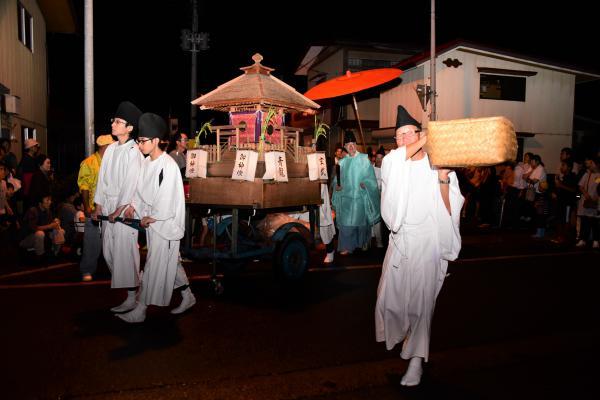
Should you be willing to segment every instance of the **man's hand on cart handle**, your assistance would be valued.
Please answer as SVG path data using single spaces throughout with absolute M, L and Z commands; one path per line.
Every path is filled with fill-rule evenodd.
M 125 218 L 133 219 L 134 217 L 135 212 L 135 208 L 131 206 L 130 206 L 125 210 L 124 214 Z
M 143 217 L 140 223 L 140 226 L 144 228 L 148 228 L 149 224 L 150 224 L 157 221 L 151 217 L 145 216 L 147 217 Z

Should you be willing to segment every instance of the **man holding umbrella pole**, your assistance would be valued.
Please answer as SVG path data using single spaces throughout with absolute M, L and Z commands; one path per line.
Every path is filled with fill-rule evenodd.
M 351 254 L 356 248 L 367 249 L 371 238 L 372 226 L 380 221 L 380 197 L 374 170 L 366 154 L 358 152 L 356 140 L 352 131 L 347 131 L 344 138 L 345 146 L 348 151 L 348 156 L 339 161 L 340 173 L 335 179 L 334 191 L 332 197 L 332 205 L 336 212 L 336 223 L 339 230 L 338 249 L 341 255 Z

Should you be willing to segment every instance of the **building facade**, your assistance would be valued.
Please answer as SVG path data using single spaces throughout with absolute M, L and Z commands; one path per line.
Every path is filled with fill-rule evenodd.
M 600 75 L 586 72 L 576 69 L 480 46 L 470 43 L 455 42 L 438 51 L 436 59 L 436 106 L 437 120 L 504 116 L 513 122 L 519 141 L 520 153 L 529 152 L 540 155 L 549 172 L 557 172 L 559 167 L 559 154 L 562 147 L 572 147 L 575 90 L 578 83 L 600 79 Z M 431 110 L 431 102 L 419 95 L 419 91 L 426 92 L 430 83 L 430 59 L 428 55 L 408 60 L 399 85 L 380 94 L 380 129 L 377 135 L 383 137 L 393 135 L 397 106 L 401 104 L 426 127 Z
M 45 19 L 38 4 L 35 0 L 0 0 L 0 83 L 3 87 L 2 94 L 1 119 L 2 137 L 10 138 L 13 142 L 12 150 L 20 160 L 24 140 L 28 138 L 34 138 L 40 143 L 42 151 L 46 152 L 47 136 L 47 111 L 48 105 L 47 76 L 46 27 Z

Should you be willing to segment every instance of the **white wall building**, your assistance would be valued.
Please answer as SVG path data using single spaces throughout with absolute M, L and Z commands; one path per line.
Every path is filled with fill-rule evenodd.
M 512 121 L 518 134 L 520 151 L 533 153 L 541 156 L 548 172 L 558 172 L 560 148 L 572 146 L 575 88 L 578 83 L 600 79 L 600 75 L 590 73 L 571 67 L 563 66 L 465 42 L 454 42 L 438 49 L 436 59 L 436 104 L 437 120 L 504 116 Z M 432 106 L 428 102 L 424 110 L 416 90 L 419 85 L 430 85 L 430 55 L 424 54 L 402 62 L 399 66 L 404 71 L 401 84 L 380 94 L 380 128 L 389 128 L 395 125 L 397 105 L 401 104 L 426 127 Z M 376 135 L 382 137 L 393 135 L 393 129 L 380 129 Z

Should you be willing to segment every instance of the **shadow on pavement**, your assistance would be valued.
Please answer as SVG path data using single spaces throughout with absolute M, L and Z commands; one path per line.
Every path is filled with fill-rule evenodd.
M 109 360 L 118 360 L 125 359 L 140 355 L 148 351 L 158 350 L 176 346 L 182 341 L 182 335 L 177 323 L 179 317 L 168 314 L 168 310 L 154 310 L 150 308 L 145 322 L 140 324 L 129 324 L 119 319 L 111 312 L 107 310 L 95 310 L 78 314 L 74 322 L 77 337 L 86 338 L 100 336 L 114 336 L 122 339 L 123 345 L 109 351 Z

